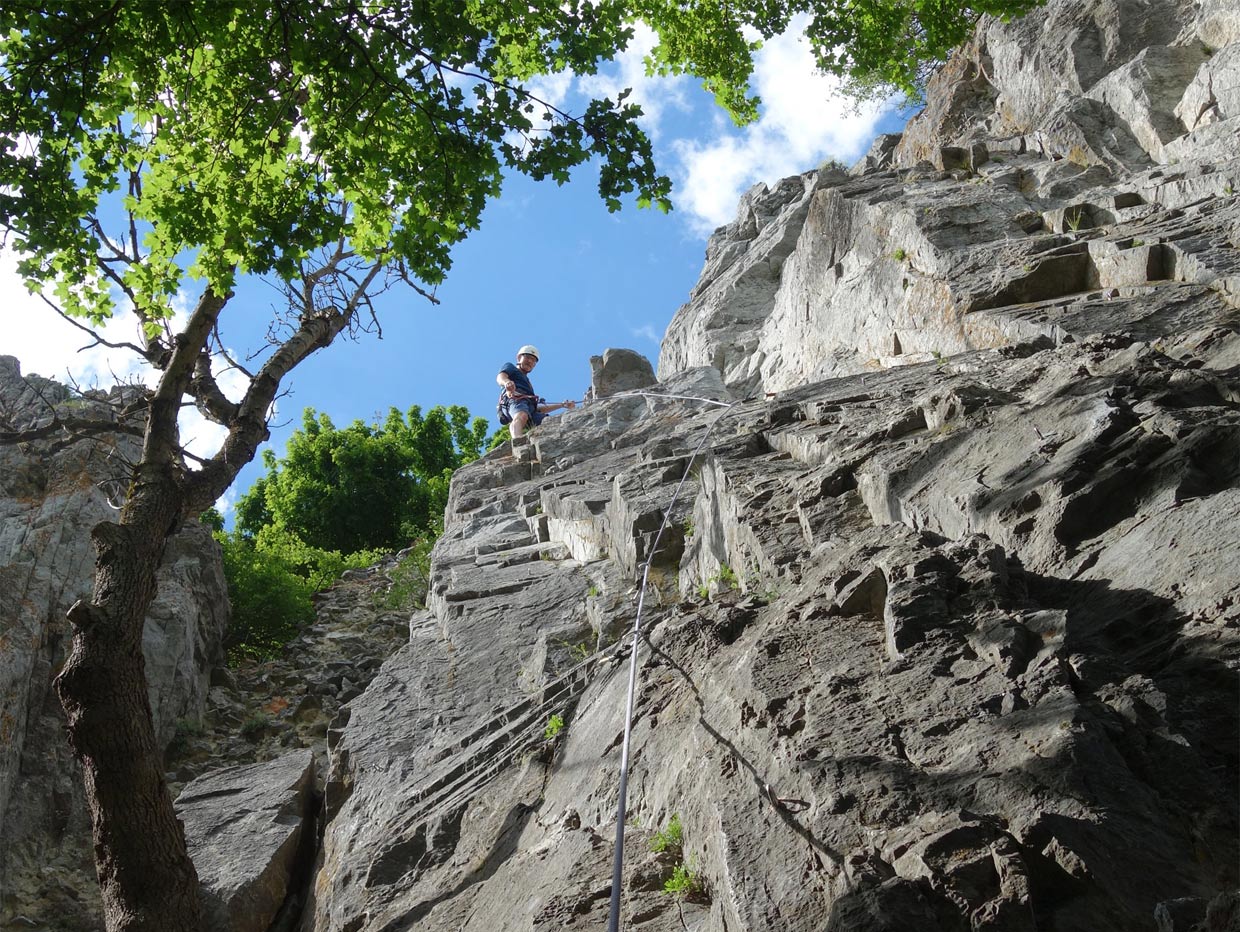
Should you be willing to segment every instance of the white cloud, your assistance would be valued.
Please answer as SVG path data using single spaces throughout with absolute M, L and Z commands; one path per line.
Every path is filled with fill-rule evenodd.
M 658 333 L 651 324 L 646 324 L 638 328 L 633 328 L 631 332 L 633 336 L 646 339 L 657 345 L 661 344 L 662 334 Z
M 755 57 L 754 89 L 763 101 L 759 121 L 740 130 L 716 121 L 719 134 L 711 138 L 681 138 L 671 143 L 676 160 L 672 170 L 676 182 L 675 205 L 687 214 L 694 231 L 703 234 L 733 218 L 740 195 L 757 181 L 769 183 L 814 167 L 830 157 L 851 164 L 870 145 L 883 112 L 880 106 L 867 106 L 854 113 L 854 105 L 838 93 L 839 80 L 816 72 L 808 43 L 798 37 L 799 25 L 794 21 L 788 33 L 767 41 Z
M 16 257 L 10 250 L 0 250 L 0 314 L 5 320 L 2 326 L 5 337 L 2 352 L 19 358 L 24 374 L 36 373 L 62 382 L 71 378 L 86 387 L 107 387 L 136 375 L 145 364 L 129 350 L 118 350 L 97 344 L 89 335 L 57 315 L 39 296 L 29 294 L 16 269 Z M 119 315 L 97 330 L 101 338 L 111 343 L 138 342 L 138 332 L 127 315 Z
M 571 72 L 561 72 L 556 74 L 541 76 L 529 85 L 530 92 L 544 102 L 554 107 L 562 109 L 567 99 L 573 83 L 573 76 Z
M 638 104 L 644 109 L 640 124 L 652 140 L 659 138 L 661 123 L 666 112 L 670 110 L 688 111 L 690 107 L 688 91 L 692 85 L 689 78 L 683 76 L 669 77 L 651 77 L 646 74 L 645 58 L 656 45 L 657 35 L 646 24 L 638 22 L 634 27 L 634 36 L 625 50 L 616 57 L 615 62 L 596 75 L 587 76 L 579 80 L 579 90 L 592 97 L 607 96 L 613 98 L 625 88 L 631 88 L 633 92 L 627 100 Z

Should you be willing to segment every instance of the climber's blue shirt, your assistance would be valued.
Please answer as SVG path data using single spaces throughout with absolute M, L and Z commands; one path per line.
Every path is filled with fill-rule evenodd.
M 521 398 L 514 400 L 508 399 L 505 392 L 497 410 L 500 416 L 501 423 L 507 424 L 517 411 L 525 411 L 529 417 L 529 423 L 535 427 L 547 416 L 538 411 L 538 397 Z M 536 396 L 534 390 L 526 374 L 513 364 L 509 363 L 504 365 L 501 371 L 512 379 L 515 391 L 520 395 Z
M 506 363 L 500 371 L 510 377 L 513 381 L 516 392 L 522 395 L 536 395 L 527 375 L 523 372 L 513 363 Z

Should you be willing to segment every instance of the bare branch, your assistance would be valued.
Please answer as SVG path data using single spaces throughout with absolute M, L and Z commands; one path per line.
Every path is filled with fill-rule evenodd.
M 24 443 L 47 438 L 63 433 L 72 433 L 75 439 L 83 437 L 117 433 L 140 437 L 144 434 L 141 427 L 107 419 L 64 417 L 54 413 L 49 422 L 40 426 L 10 431 L 0 431 L 0 444 Z
M 408 286 L 421 295 L 433 304 L 438 305 L 442 302 L 432 293 L 428 292 L 418 285 L 409 274 L 405 264 L 402 262 L 397 265 L 397 273 L 401 280 Z
M 298 365 L 316 350 L 329 346 L 339 334 L 353 324 L 358 306 L 368 301 L 368 290 L 387 263 L 380 261 L 370 266 L 366 274 L 358 279 L 343 308 L 316 306 L 315 287 L 303 288 L 304 303 L 298 327 L 292 335 L 279 346 L 254 377 L 229 425 L 228 435 L 220 449 L 203 468 L 188 479 L 184 509 L 195 514 L 215 502 L 227 489 L 242 466 L 251 461 L 259 444 L 269 437 L 267 417 L 283 379 Z M 316 279 L 320 287 L 335 288 L 336 277 L 330 274 Z M 340 250 L 327 262 L 340 261 Z
M 80 348 L 78 352 L 100 345 L 115 349 L 127 349 L 150 361 L 147 350 L 134 344 L 126 342 L 115 343 L 103 339 L 98 333 L 81 323 L 75 318 L 67 314 L 53 302 L 44 295 L 40 295 L 41 300 L 58 315 L 67 322 L 90 336 L 93 342 Z
M 253 379 L 253 374 L 232 358 L 225 348 L 224 343 L 220 335 L 217 320 L 217 324 L 213 331 L 213 338 L 216 348 L 215 352 L 229 364 L 229 368 L 234 369 L 240 372 L 248 378 Z

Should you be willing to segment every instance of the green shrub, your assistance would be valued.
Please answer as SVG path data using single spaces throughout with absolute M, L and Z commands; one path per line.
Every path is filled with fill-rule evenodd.
M 248 740 L 255 740 L 261 732 L 271 725 L 272 721 L 270 717 L 266 713 L 258 712 L 246 719 L 242 724 L 240 728 L 240 734 Z
M 216 532 L 215 536 L 223 548 L 224 567 L 232 610 L 232 621 L 225 643 L 230 661 L 235 664 L 245 658 L 271 659 L 314 618 L 312 594 L 333 584 L 345 569 L 369 566 L 378 559 L 378 553 L 367 551 L 346 555 L 311 547 L 288 532 L 274 527 L 264 527 L 253 540 L 234 533 Z
M 550 716 L 544 731 L 544 736 L 547 741 L 554 740 L 561 732 L 565 725 L 564 718 L 557 713 Z
M 683 899 L 693 896 L 701 891 L 702 884 L 700 878 L 690 865 L 682 863 L 674 866 L 672 875 L 664 884 L 664 892 L 679 899 Z
M 678 814 L 673 814 L 670 819 L 666 828 L 656 832 L 650 842 L 650 850 L 655 853 L 671 852 L 675 853 L 681 850 L 683 842 L 683 830 Z
M 429 589 L 430 555 L 434 542 L 433 538 L 425 537 L 417 541 L 406 556 L 402 558 L 388 574 L 392 581 L 391 586 L 381 600 L 381 606 L 390 610 L 408 610 L 425 607 L 426 597 Z
M 167 755 L 171 758 L 176 758 L 185 753 L 189 748 L 192 739 L 202 736 L 207 732 L 201 723 L 191 719 L 181 718 L 176 720 L 174 734 L 166 749 Z

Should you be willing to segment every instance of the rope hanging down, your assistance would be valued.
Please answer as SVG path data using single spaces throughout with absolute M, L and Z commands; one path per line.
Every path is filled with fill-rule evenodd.
M 633 630 L 621 763 L 616 824 L 616 832 L 608 932 L 619 932 L 623 862 L 624 826 L 625 828 L 630 746 L 643 607 L 651 562 L 657 553 L 663 535 L 680 494 L 695 461 L 717 423 L 728 409 L 743 402 L 726 403 L 710 399 L 642 392 L 628 392 L 623 394 L 697 401 L 722 406 L 723 410 L 708 424 L 705 432 L 690 456 L 682 476 L 665 511 L 644 565 Z

